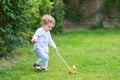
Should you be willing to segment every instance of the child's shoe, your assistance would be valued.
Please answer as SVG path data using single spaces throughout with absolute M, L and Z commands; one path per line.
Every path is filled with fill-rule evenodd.
M 46 68 L 46 69 L 43 68 L 42 70 L 47 72 L 48 71 L 50 70 Z
M 36 64 L 35 62 L 33 65 L 35 69 L 41 71 L 40 65 Z

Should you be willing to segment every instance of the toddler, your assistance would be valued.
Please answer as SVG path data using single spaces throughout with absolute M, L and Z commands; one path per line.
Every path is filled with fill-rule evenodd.
M 48 71 L 48 65 L 49 55 L 48 57 L 49 49 L 49 45 L 53 47 L 56 52 L 57 50 L 57 49 L 56 45 L 52 39 L 50 32 L 51 29 L 52 31 L 52 29 L 55 25 L 55 19 L 50 15 L 47 14 L 45 15 L 41 18 L 41 21 L 42 27 L 38 28 L 35 33 L 32 39 L 32 41 L 34 44 L 34 50 L 37 55 L 39 58 L 33 65 L 35 69 L 39 70 L 39 71 L 43 70 Z

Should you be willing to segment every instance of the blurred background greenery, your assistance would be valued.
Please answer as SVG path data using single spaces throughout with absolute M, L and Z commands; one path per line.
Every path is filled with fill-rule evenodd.
M 78 25 L 80 24 L 80 20 L 89 18 L 96 13 L 100 12 L 103 16 L 100 15 L 95 23 L 91 24 L 90 27 L 92 29 L 99 29 L 104 28 L 104 24 L 103 23 L 105 14 L 108 18 L 109 17 L 113 19 L 115 17 L 119 22 L 120 10 L 120 1 L 118 0 L 95 0 L 100 2 L 98 3 L 101 5 L 95 13 L 85 15 L 84 13 L 85 9 L 80 6 L 86 1 L 91 1 L 89 0 L 74 0 L 76 1 L 70 0 L 0 0 L 0 57 L 2 57 L 9 54 L 13 54 L 12 53 L 11 51 L 15 50 L 18 46 L 26 44 L 30 42 L 35 30 L 39 27 L 40 27 L 40 18 L 45 14 L 51 14 L 56 20 L 56 25 L 54 29 L 53 28 L 52 33 L 58 34 L 63 32 L 66 27 L 66 25 L 64 25 L 65 21 L 73 22 L 74 23 Z M 112 13 L 115 12 L 114 15 L 116 16 L 111 16 Z M 118 25 L 115 25 L 113 26 L 118 28 Z M 79 27 L 81 27 L 80 25 Z

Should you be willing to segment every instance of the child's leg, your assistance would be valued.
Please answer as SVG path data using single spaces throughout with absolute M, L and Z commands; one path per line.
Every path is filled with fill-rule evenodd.
M 40 58 L 36 61 L 36 65 L 37 64 L 41 65 L 43 69 L 46 69 L 48 66 L 48 62 L 49 58 L 48 53 L 45 52 L 40 50 L 35 50 L 35 52 L 38 56 Z
M 35 64 L 42 65 L 41 58 L 39 58 L 36 62 L 37 63 Z
M 35 50 L 36 55 L 40 58 L 36 61 L 37 66 L 38 65 L 42 65 L 41 58 L 41 51 L 37 49 L 38 50 Z
M 43 69 L 47 69 L 48 65 L 48 62 L 49 58 L 48 53 L 44 53 L 44 55 L 42 57 L 42 67 Z

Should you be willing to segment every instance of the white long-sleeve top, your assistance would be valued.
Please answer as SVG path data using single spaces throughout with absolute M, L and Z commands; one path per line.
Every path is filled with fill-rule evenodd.
M 32 39 L 33 42 L 34 39 L 38 42 L 34 43 L 34 50 L 37 49 L 43 50 L 44 51 L 48 53 L 49 51 L 49 45 L 53 47 L 54 49 L 57 48 L 56 45 L 52 39 L 50 32 L 51 31 L 45 31 L 43 28 L 44 27 L 38 28 L 35 33 Z

